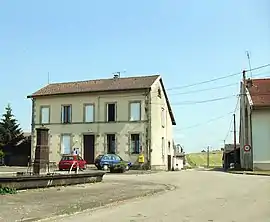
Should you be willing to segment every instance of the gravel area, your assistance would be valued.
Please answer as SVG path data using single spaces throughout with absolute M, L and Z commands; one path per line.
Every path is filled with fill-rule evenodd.
M 33 221 L 65 214 L 69 215 L 81 211 L 98 207 L 115 202 L 121 201 L 140 196 L 150 195 L 171 188 L 166 185 L 153 183 L 145 181 L 137 181 L 121 180 L 121 176 L 118 180 L 106 180 L 106 176 L 103 182 L 94 184 L 88 184 L 65 187 L 58 187 L 34 190 L 21 191 L 14 195 L 4 195 L 0 196 L 0 221 L 3 222 L 26 221 Z

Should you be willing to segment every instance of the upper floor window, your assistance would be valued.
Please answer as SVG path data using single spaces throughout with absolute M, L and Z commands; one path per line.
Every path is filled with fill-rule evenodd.
M 158 88 L 158 92 L 156 93 L 158 93 L 158 97 L 161 98 L 161 90 L 162 89 Z
M 50 122 L 50 107 L 48 106 L 42 106 L 40 109 L 40 123 L 43 124 L 49 124 Z
M 137 121 L 141 120 L 141 103 L 139 102 L 131 102 L 130 105 L 130 121 Z
M 161 123 L 162 127 L 165 127 L 166 117 L 166 112 L 164 108 L 162 106 L 161 111 Z
M 85 104 L 84 107 L 84 122 L 88 122 L 89 123 L 94 122 L 94 104 Z
M 108 103 L 107 106 L 107 120 L 108 122 L 112 122 L 116 121 L 116 103 Z
M 71 115 L 71 105 L 62 105 L 61 115 L 61 119 L 62 123 L 71 123 L 72 116 Z

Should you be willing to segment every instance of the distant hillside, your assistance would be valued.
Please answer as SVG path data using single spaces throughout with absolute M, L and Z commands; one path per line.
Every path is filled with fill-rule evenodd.
M 203 166 L 203 167 L 207 166 L 207 152 L 202 152 L 198 153 L 194 153 L 186 154 L 186 159 L 190 166 L 195 167 Z M 209 157 L 209 166 L 212 167 L 221 167 L 222 165 L 222 151 L 213 151 L 215 152 L 210 152 Z

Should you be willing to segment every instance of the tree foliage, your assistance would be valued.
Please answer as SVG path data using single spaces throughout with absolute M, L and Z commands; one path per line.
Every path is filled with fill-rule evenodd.
M 0 122 L 0 147 L 9 146 L 16 146 L 18 142 L 19 142 L 24 139 L 24 136 L 19 124 L 18 125 L 17 121 L 12 113 L 12 109 L 10 105 L 8 105 L 5 109 L 6 109 L 6 111 L 2 116 L 2 118 Z

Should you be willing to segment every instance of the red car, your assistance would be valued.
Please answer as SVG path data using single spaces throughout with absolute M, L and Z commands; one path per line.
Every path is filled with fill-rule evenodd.
M 63 155 L 62 158 L 59 163 L 59 169 L 60 171 L 65 170 L 70 170 L 71 167 L 74 162 L 74 164 L 71 170 L 76 170 L 78 165 L 80 170 L 85 170 L 86 168 L 86 161 L 82 159 L 83 158 L 78 155 Z

